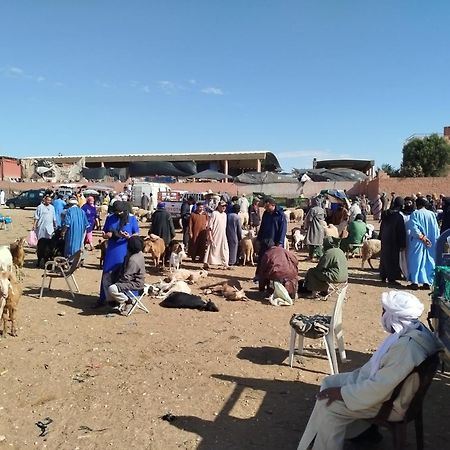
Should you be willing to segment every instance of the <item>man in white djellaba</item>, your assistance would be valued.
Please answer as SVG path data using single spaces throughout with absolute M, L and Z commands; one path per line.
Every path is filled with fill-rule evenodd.
M 390 333 L 365 365 L 352 372 L 327 376 L 323 381 L 313 410 L 297 450 L 341 450 L 344 446 L 344 440 L 360 436 L 370 428 L 371 438 L 378 440 L 382 438 L 374 426 L 363 420 L 373 418 L 378 414 L 383 402 L 389 399 L 396 386 L 410 374 L 412 370 L 432 354 L 440 350 L 439 344 L 434 336 L 418 319 L 423 311 L 424 307 L 417 297 L 407 292 L 391 291 L 382 294 L 381 302 L 383 310 L 381 321 L 386 332 Z M 393 406 L 390 420 L 401 420 L 418 386 L 418 377 L 409 377 Z

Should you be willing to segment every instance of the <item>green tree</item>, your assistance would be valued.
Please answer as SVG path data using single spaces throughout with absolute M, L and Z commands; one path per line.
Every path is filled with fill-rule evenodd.
M 450 143 L 444 138 L 436 134 L 433 134 L 422 139 L 418 138 L 410 141 L 403 146 L 403 158 L 400 170 L 400 175 L 404 177 L 435 176 L 446 176 L 448 169 L 448 165 L 450 161 Z
M 394 168 L 391 164 L 385 163 L 383 164 L 382 164 L 380 169 L 388 175 L 392 177 L 398 177 L 399 175 L 399 170 Z

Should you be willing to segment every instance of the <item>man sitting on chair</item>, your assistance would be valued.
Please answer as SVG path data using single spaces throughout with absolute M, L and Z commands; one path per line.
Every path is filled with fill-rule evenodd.
M 315 297 L 328 295 L 329 285 L 335 283 L 344 283 L 348 281 L 348 266 L 346 257 L 344 253 L 338 246 L 339 241 L 331 237 L 325 237 L 323 243 L 324 253 L 320 259 L 316 267 L 311 268 L 307 271 L 303 285 L 299 289 L 299 294 L 315 298 Z
M 374 425 L 370 426 L 368 422 L 360 419 L 371 419 L 377 415 L 383 403 L 390 398 L 395 387 L 407 377 L 415 367 L 422 363 L 426 358 L 439 350 L 439 345 L 433 334 L 418 320 L 425 306 L 413 295 L 407 292 L 391 291 L 382 294 L 381 302 L 383 310 L 381 320 L 383 328 L 390 334 L 382 343 L 366 364 L 352 372 L 327 376 L 323 381 L 312 413 L 297 450 L 338 450 L 343 449 L 345 438 L 352 438 L 360 442 L 364 437 L 378 443 L 382 437 Z M 418 378 L 410 377 L 403 387 L 393 406 L 389 420 L 401 421 L 418 386 Z
M 108 300 L 119 304 L 118 309 L 120 312 L 126 314 L 126 305 L 130 300 L 126 293 L 129 291 L 138 291 L 144 289 L 145 279 L 145 260 L 142 252 L 144 245 L 142 238 L 139 236 L 131 236 L 127 242 L 128 252 L 125 260 L 118 274 L 114 278 L 116 282 L 108 287 L 107 292 Z

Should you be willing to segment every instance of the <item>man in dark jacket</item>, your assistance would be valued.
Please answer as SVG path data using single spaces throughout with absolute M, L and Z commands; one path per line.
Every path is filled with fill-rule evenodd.
M 170 242 L 174 239 L 175 235 L 175 230 L 172 218 L 170 214 L 166 211 L 164 202 L 158 203 L 156 211 L 153 214 L 151 218 L 151 223 L 148 234 L 153 234 L 161 237 L 164 241 L 167 248 Z
M 126 294 L 127 291 L 138 291 L 144 289 L 145 279 L 145 260 L 142 252 L 144 245 L 142 238 L 139 236 L 131 236 L 127 243 L 128 252 L 125 260 L 116 277 L 116 281 L 108 287 L 107 292 L 108 300 L 119 304 L 118 310 L 122 313 L 126 313 L 125 304 L 129 301 L 129 297 Z
M 269 249 L 269 243 L 273 242 L 274 245 L 284 247 L 287 229 L 287 222 L 285 214 L 281 209 L 277 207 L 276 202 L 270 198 L 266 198 L 264 204 L 265 211 L 262 216 L 261 225 L 257 237 L 260 247 L 258 254 L 258 263 L 256 271 L 256 278 L 258 278 L 260 265 L 265 252 Z
M 187 199 L 184 199 L 181 206 L 180 217 L 181 215 L 181 221 L 183 232 L 183 243 L 187 249 L 189 241 L 189 221 L 191 214 L 193 205 L 195 204 L 195 200 L 192 196 Z

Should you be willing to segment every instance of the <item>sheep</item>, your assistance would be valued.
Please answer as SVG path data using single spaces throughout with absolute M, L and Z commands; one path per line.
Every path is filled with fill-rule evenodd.
M 154 266 L 157 267 L 160 263 L 162 258 L 162 266 L 165 267 L 165 260 L 164 256 L 166 249 L 165 243 L 163 239 L 156 235 L 151 234 L 144 239 L 144 246 L 143 253 L 149 253 L 152 257 L 154 262 Z
M 10 334 L 13 336 L 17 336 L 16 320 L 16 314 L 18 303 L 22 294 L 22 289 L 20 285 L 17 281 L 12 271 L 0 271 L 0 315 L 2 322 L 2 333 L 3 337 L 6 337 L 8 320 L 11 321 L 11 330 Z
M 241 300 L 246 302 L 248 299 L 239 281 L 235 280 L 229 280 L 221 283 L 217 285 L 204 289 L 204 294 L 209 295 L 207 294 L 214 293 L 220 293 L 224 296 L 226 300 L 235 301 Z
M 325 223 L 324 228 L 326 238 L 327 237 L 332 237 L 338 239 L 339 239 L 339 231 L 337 227 L 335 225 L 331 224 L 326 225 Z
M 10 246 L 6 245 L 2 245 L 1 247 L 0 245 L 0 270 L 3 271 L 12 271 L 13 267 L 13 258 L 10 250 Z
M 191 294 L 191 289 L 185 281 L 177 280 L 169 283 L 165 285 L 161 283 L 158 285 L 162 286 L 159 292 L 157 297 L 163 299 L 167 298 L 167 297 L 173 293 L 178 292 L 189 294 Z
M 254 255 L 254 249 L 255 233 L 253 230 L 249 230 L 243 238 L 241 239 L 240 244 L 241 254 L 243 258 L 243 265 L 245 266 L 248 261 L 250 261 L 253 267 L 255 265 L 253 257 Z
M 198 283 L 199 280 L 208 276 L 208 271 L 204 270 L 195 271 L 191 271 L 186 269 L 179 269 L 172 273 L 171 273 L 169 277 L 164 280 L 169 282 L 179 280 L 186 281 L 190 284 Z
M 293 217 L 293 222 L 300 224 L 300 227 L 303 223 L 304 217 L 304 211 L 302 208 L 298 207 L 291 213 L 291 221 Z
M 368 262 L 372 270 L 374 269 L 371 262 L 371 258 L 379 257 L 381 250 L 381 240 L 375 239 L 370 239 L 363 242 L 361 250 L 361 254 L 362 258 L 361 267 L 363 271 L 366 260 Z

